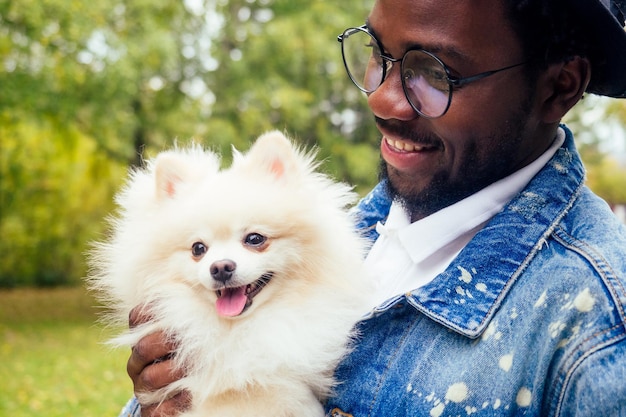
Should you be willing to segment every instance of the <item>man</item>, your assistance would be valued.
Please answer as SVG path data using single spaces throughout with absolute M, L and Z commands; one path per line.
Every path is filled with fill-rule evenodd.
M 362 335 L 355 349 L 336 370 L 340 383 L 326 407 L 331 416 L 399 416 L 486 415 L 599 416 L 626 415 L 626 231 L 604 203 L 584 186 L 584 171 L 571 134 L 559 121 L 582 97 L 585 91 L 620 98 L 626 97 L 626 40 L 623 2 L 600 0 L 377 0 L 364 26 L 347 29 L 339 38 L 349 76 L 365 93 L 381 134 L 382 182 L 359 206 L 364 226 L 376 241 L 366 261 L 379 279 L 378 307 L 358 326 Z M 157 333 L 143 340 L 133 351 L 127 368 L 137 391 L 154 389 L 182 376 L 164 359 L 172 348 Z M 145 405 L 142 416 L 156 416 L 183 409 L 188 400 L 184 392 L 158 407 Z M 132 314 L 131 325 L 149 319 Z

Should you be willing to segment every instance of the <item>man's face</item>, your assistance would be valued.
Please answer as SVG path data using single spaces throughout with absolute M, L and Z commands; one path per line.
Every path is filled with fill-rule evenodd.
M 395 63 L 385 82 L 368 97 L 368 103 L 376 118 L 378 127 L 383 136 L 381 143 L 382 166 L 380 174 L 390 180 L 392 190 L 408 208 L 415 221 L 462 199 L 528 164 L 546 150 L 552 139 L 541 122 L 540 107 L 535 101 L 535 88 L 524 76 L 524 66 L 504 71 L 454 90 L 451 104 L 446 114 L 436 119 L 422 118 L 414 111 L 404 96 L 400 78 L 400 63 Z M 465 77 L 525 61 L 519 41 L 504 16 L 501 2 L 490 0 L 377 0 L 368 19 L 368 26 L 385 48 L 383 52 L 399 59 L 409 49 L 418 47 L 436 54 L 452 71 L 454 76 Z

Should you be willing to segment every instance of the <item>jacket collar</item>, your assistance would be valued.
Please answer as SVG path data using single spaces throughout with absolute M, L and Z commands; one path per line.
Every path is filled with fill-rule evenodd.
M 446 270 L 431 282 L 407 295 L 408 302 L 425 315 L 459 333 L 471 338 L 476 338 L 482 334 L 514 284 L 561 219 L 575 201 L 584 183 L 584 168 L 576 150 L 572 133 L 564 127 L 566 134 L 565 142 L 550 161 L 535 177 L 524 190 L 520 193 L 473 238 Z

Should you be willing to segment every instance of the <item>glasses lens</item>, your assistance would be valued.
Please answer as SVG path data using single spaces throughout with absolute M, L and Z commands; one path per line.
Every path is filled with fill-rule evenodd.
M 345 31 L 342 37 L 342 52 L 346 69 L 352 81 L 356 84 L 358 88 L 367 93 L 375 91 L 382 82 L 383 76 L 383 61 L 380 55 L 381 51 L 375 38 L 365 31 L 358 28 L 352 28 Z
M 413 50 L 408 52 L 404 57 L 402 64 L 402 70 L 403 84 L 407 98 L 416 111 L 427 117 L 433 118 L 441 116 L 446 112 L 449 105 L 451 89 L 448 79 L 448 75 L 445 68 L 442 63 L 433 56 L 423 51 L 417 50 Z

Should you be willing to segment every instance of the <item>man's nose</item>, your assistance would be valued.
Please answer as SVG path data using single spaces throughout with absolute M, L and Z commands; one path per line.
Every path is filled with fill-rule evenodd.
M 391 119 L 404 120 L 411 120 L 415 118 L 417 114 L 408 101 L 404 92 L 402 84 L 400 70 L 400 63 L 395 63 L 391 68 L 382 84 L 373 92 L 368 94 L 368 105 L 376 117 L 387 120 Z

